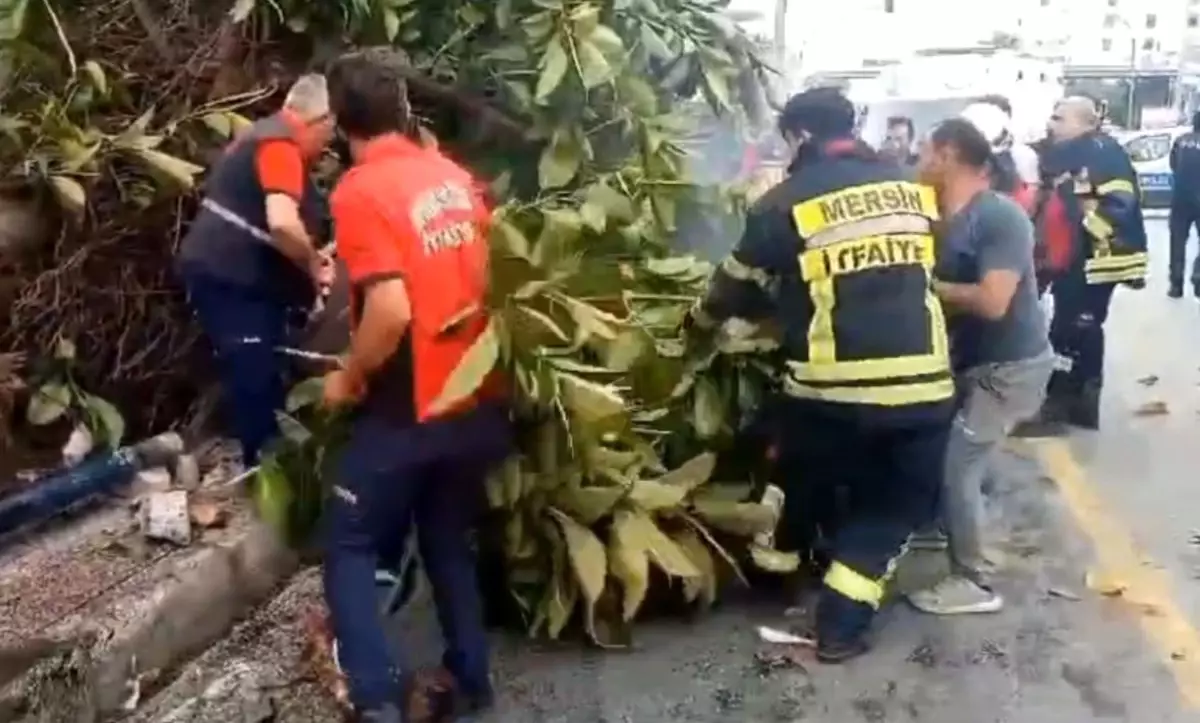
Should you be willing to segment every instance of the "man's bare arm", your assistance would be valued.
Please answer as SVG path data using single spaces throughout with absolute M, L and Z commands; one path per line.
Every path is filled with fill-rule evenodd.
M 303 269 L 311 272 L 319 263 L 315 245 L 301 217 L 298 203 L 290 196 L 280 193 L 273 193 L 266 196 L 266 212 L 268 229 L 272 237 L 272 241 L 278 250 Z
M 1020 273 L 1005 269 L 995 269 L 985 272 L 978 284 L 968 284 L 934 281 L 934 290 L 943 302 L 977 316 L 990 320 L 999 320 L 1005 316 L 1015 295 L 1020 279 Z

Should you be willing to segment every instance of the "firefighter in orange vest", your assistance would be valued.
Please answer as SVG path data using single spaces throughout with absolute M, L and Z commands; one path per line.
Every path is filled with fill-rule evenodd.
M 488 386 L 466 398 L 445 406 L 443 393 L 451 373 L 490 325 L 485 300 L 488 282 L 487 208 L 470 174 L 438 152 L 407 137 L 410 120 L 403 56 L 385 48 L 343 55 L 328 74 L 332 108 L 355 163 L 338 184 L 331 201 L 338 255 L 346 266 L 352 289 L 353 338 L 342 368 L 326 376 L 325 399 L 328 406 L 358 405 L 350 439 L 337 460 L 326 520 L 325 590 L 341 668 L 348 678 L 350 698 L 359 722 L 406 723 L 426 719 L 431 709 L 441 716 L 487 708 L 492 702 L 487 645 L 475 565 L 468 537 L 489 468 L 509 453 L 508 415 Z M 375 563 L 381 550 L 393 549 L 415 527 L 421 559 L 430 581 L 446 646 L 439 678 L 446 684 L 434 690 L 416 690 L 413 674 L 391 654 L 375 600 Z
M 1047 399 L 1038 417 L 1014 431 L 1019 436 L 1063 435 L 1067 424 L 1093 430 L 1098 429 L 1104 362 L 1104 329 L 1113 293 L 1119 284 L 1143 289 L 1147 271 L 1147 244 L 1136 174 L 1128 155 L 1117 141 L 1099 129 L 1103 110 L 1090 98 L 1069 96 L 1056 106 L 1050 126 L 1053 141 L 1041 158 L 1043 185 L 1035 219 L 1043 278 L 1049 281 L 1055 308 L 1049 336 L 1057 356 L 1057 366 L 1047 389 Z

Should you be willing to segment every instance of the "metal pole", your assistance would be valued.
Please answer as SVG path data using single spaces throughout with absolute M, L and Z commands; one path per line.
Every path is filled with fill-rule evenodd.
M 774 40 L 776 55 L 778 66 L 777 70 L 784 73 L 784 66 L 787 58 L 785 45 L 786 35 L 786 19 L 788 7 L 788 0 L 775 0 L 774 23 Z
M 1136 55 L 1137 47 L 1136 35 L 1130 39 L 1130 53 L 1129 58 L 1130 76 L 1128 80 L 1127 111 L 1127 125 L 1130 130 L 1134 130 L 1135 111 L 1134 102 L 1135 104 L 1137 72 L 1137 59 Z

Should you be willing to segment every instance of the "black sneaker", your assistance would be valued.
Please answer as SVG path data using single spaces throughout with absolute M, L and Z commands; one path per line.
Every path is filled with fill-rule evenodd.
M 1183 286 L 1182 281 L 1178 283 L 1171 283 L 1167 294 L 1169 298 L 1176 299 L 1182 298 L 1183 294 Z
M 871 647 L 864 637 L 847 641 L 818 641 L 816 656 L 819 662 L 826 664 L 842 664 L 867 653 Z

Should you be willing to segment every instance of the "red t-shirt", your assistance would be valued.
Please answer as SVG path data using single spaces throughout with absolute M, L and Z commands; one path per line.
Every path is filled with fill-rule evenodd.
M 382 280 L 399 278 L 404 280 L 412 308 L 408 345 L 400 354 L 410 357 L 384 372 L 393 378 L 371 381 L 372 388 L 392 388 L 396 406 L 409 406 L 416 422 L 430 418 L 429 405 L 440 396 L 450 374 L 487 325 L 485 304 L 488 279 L 487 208 L 475 190 L 475 183 L 471 175 L 433 149 L 425 149 L 398 134 L 377 138 L 366 147 L 358 163 L 342 177 L 331 199 L 338 255 L 345 262 L 352 289 L 352 306 L 355 319 L 368 287 Z M 409 379 L 396 379 L 408 369 Z

